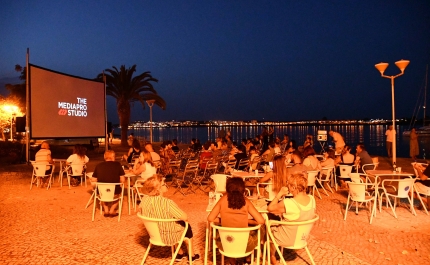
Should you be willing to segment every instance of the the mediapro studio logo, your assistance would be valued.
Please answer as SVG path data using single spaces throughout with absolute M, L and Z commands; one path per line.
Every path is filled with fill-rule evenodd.
M 65 109 L 59 109 L 58 114 L 61 115 L 66 115 L 67 114 L 67 110 Z

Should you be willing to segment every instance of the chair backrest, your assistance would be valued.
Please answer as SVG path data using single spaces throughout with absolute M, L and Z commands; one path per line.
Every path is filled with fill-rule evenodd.
M 222 253 L 228 257 L 243 257 L 249 255 L 246 251 L 250 231 L 257 230 L 260 234 L 259 230 L 261 225 L 243 228 L 236 228 L 216 226 L 212 222 L 211 227 L 214 229 L 213 234 L 216 235 L 216 230 L 218 230 L 222 245 L 223 249 Z
M 403 179 L 386 179 L 382 181 L 382 187 L 386 188 L 385 187 L 385 182 L 388 182 L 390 186 L 392 186 L 394 182 L 398 182 L 397 194 L 396 197 L 403 198 L 408 198 L 410 190 L 411 190 L 414 184 L 415 180 L 416 179 L 410 178 L 407 178 Z
M 346 178 L 348 178 L 349 173 L 351 173 L 353 166 L 349 165 L 339 165 L 340 172 L 340 176 Z
M 72 171 L 71 175 L 74 176 L 81 176 L 83 174 L 83 170 L 85 165 L 84 163 L 75 163 L 70 165 L 71 167 L 71 171 Z
M 375 170 L 379 164 L 379 162 L 375 163 L 369 164 L 365 164 L 362 166 L 362 170 L 365 174 L 367 170 Z
M 315 184 L 317 174 L 318 176 L 319 171 L 307 171 L 308 186 L 314 186 Z
M 98 191 L 98 195 L 100 199 L 100 201 L 108 202 L 116 200 L 114 198 L 115 192 L 115 188 L 117 185 L 121 185 L 121 183 L 98 183 L 100 182 L 96 183 Z
M 327 181 L 333 176 L 334 172 L 334 167 L 325 167 L 321 169 L 322 176 L 324 174 L 325 176 L 323 180 L 326 180 Z
M 277 224 L 284 226 L 286 226 L 292 229 L 296 228 L 295 238 L 294 243 L 292 246 L 284 246 L 282 247 L 287 247 L 291 249 L 301 249 L 307 246 L 307 241 L 314 224 L 319 218 L 319 217 L 320 216 L 316 215 L 313 219 L 305 221 L 295 222 L 288 222 L 269 220 L 268 222 L 268 226 L 272 225 Z
M 348 184 L 349 190 L 349 195 L 351 199 L 351 200 L 361 202 L 365 201 L 366 193 L 365 194 L 367 185 L 368 186 L 366 183 L 359 183 L 347 181 L 346 183 Z
M 225 192 L 226 190 L 226 182 L 228 175 L 224 174 L 215 174 L 211 176 L 211 177 L 215 184 L 215 192 Z
M 361 174 L 359 173 L 349 173 L 350 178 L 352 182 L 357 183 L 363 183 L 362 179 L 360 178 Z
M 46 162 L 34 162 L 33 164 L 32 162 L 34 173 L 32 173 L 36 176 L 47 176 L 47 174 L 45 174 L 46 170 L 46 166 L 49 164 Z
M 143 215 L 140 212 L 136 215 L 142 220 L 150 238 L 150 243 L 151 243 L 158 246 L 166 246 L 166 245 L 162 240 L 158 224 L 161 222 L 176 222 L 179 220 L 175 219 L 159 219 L 147 217 Z M 186 226 L 185 231 L 187 230 L 188 224 L 189 223 L 185 222 Z M 180 241 L 177 242 L 179 242 L 183 240 L 185 233 L 184 233 Z

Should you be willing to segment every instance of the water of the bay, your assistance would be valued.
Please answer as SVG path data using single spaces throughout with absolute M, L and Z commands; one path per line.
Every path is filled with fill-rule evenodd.
M 328 126 L 291 125 L 289 126 L 274 126 L 275 135 L 282 139 L 284 134 L 288 134 L 290 138 L 296 141 L 297 145 L 302 145 L 307 134 L 312 134 L 314 137 L 314 147 L 318 153 L 321 149 L 321 143 L 316 141 L 318 130 L 333 130 L 341 133 L 347 144 L 353 147 L 354 153 L 356 144 L 362 142 L 364 143 L 369 153 L 373 156 L 387 156 L 386 145 L 386 138 L 385 133 L 389 125 L 334 125 Z M 234 142 L 240 143 L 241 139 L 245 138 L 254 137 L 262 132 L 263 126 L 231 126 L 213 127 L 180 127 L 158 128 L 153 128 L 153 142 L 161 142 L 167 140 L 177 139 L 181 143 L 189 143 L 192 138 L 197 138 L 203 143 L 208 140 L 214 140 L 218 136 L 218 132 L 222 129 L 226 131 L 230 130 Z M 407 130 L 407 126 L 397 125 L 397 157 L 409 157 L 409 137 L 402 136 L 403 131 Z M 419 140 L 420 153 L 419 158 L 423 157 L 425 151 L 427 159 L 430 154 L 430 137 L 421 137 Z M 140 139 L 146 138 L 148 141 L 150 137 L 150 128 L 143 128 L 141 129 L 132 129 L 128 131 Z M 330 136 L 324 146 L 334 145 Z M 115 134 L 119 135 L 120 131 L 116 128 Z

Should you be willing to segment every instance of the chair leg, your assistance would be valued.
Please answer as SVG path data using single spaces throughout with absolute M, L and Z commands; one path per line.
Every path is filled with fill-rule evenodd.
M 148 247 L 141 262 L 141 265 L 143 265 L 149 253 L 149 251 L 152 245 L 153 244 L 149 243 Z
M 90 204 L 91 201 L 95 195 L 95 189 L 92 194 L 85 207 L 86 210 Z
M 390 206 L 393 213 L 396 219 L 397 219 L 397 216 L 395 212 L 395 208 L 393 208 L 393 206 L 387 194 L 386 196 L 387 202 Z M 396 203 L 394 199 L 394 205 Z
M 98 197 L 94 196 L 94 202 L 92 216 L 92 221 L 94 221 L 96 206 L 97 198 Z
M 311 254 L 307 246 L 305 246 L 305 249 L 310 259 L 312 265 L 315 265 L 315 263 Z
M 348 194 L 348 197 L 345 211 L 344 220 L 346 220 L 348 211 L 350 209 L 348 208 L 349 204 L 350 197 Z
M 429 215 L 429 214 L 425 205 L 424 202 L 423 202 L 421 197 L 417 190 L 415 189 L 416 194 L 420 201 L 422 206 L 423 206 L 424 209 L 427 215 Z M 428 196 L 427 199 L 429 199 Z
M 410 197 L 408 195 L 408 199 L 409 201 L 412 214 L 416 216 L 417 215 L 413 206 L 413 203 Z
M 328 195 L 329 197 L 329 195 L 325 189 L 323 183 L 325 182 L 321 182 L 318 178 L 317 180 L 318 182 L 319 183 L 323 190 L 327 197 Z

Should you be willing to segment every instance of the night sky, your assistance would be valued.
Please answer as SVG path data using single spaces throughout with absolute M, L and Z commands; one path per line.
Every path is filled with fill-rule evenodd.
M 2 1 L 0 12 L 0 81 L 19 76 L 14 70 L 14 64 L 25 65 L 26 49 L 30 47 L 30 63 L 76 76 L 92 78 L 106 68 L 137 65 L 138 73 L 149 71 L 160 81 L 154 87 L 167 103 L 166 111 L 154 107 L 154 120 L 208 120 L 212 119 L 235 120 L 286 120 L 336 119 L 391 118 L 391 88 L 389 79 L 381 78 L 374 65 L 382 61 L 391 63 L 385 74 L 394 75 L 400 72 L 394 63 L 403 58 L 411 61 L 403 76 L 395 79 L 397 117 L 411 117 L 420 89 L 424 86 L 426 67 L 430 62 L 430 1 L 230 1 L 157 1 Z M 143 110 L 140 103 L 135 103 L 131 120 L 149 120 L 149 109 Z M 114 99 L 108 98 L 108 121 L 118 122 Z

